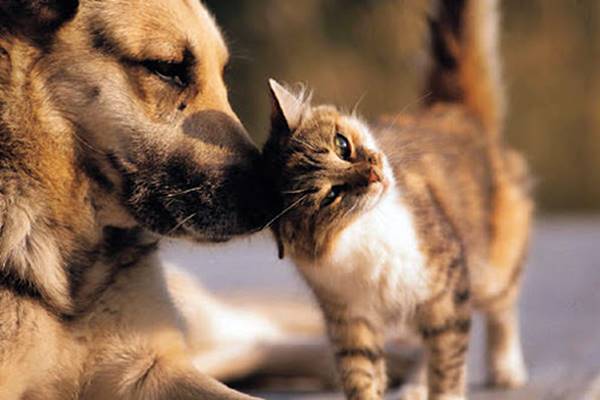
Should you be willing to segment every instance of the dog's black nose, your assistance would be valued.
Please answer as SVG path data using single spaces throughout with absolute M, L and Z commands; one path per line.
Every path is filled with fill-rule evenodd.
M 260 152 L 239 122 L 223 112 L 212 110 L 204 110 L 191 115 L 183 122 L 182 129 L 184 134 L 198 141 L 193 158 L 200 162 L 193 167 L 192 179 L 187 179 L 186 185 L 193 187 L 198 186 L 204 189 L 190 193 L 190 198 L 182 196 L 177 199 L 182 202 L 195 202 L 196 208 L 193 220 L 198 231 L 204 230 L 215 238 L 225 238 L 258 230 L 266 224 L 273 211 L 271 190 L 264 176 Z
M 213 146 L 225 152 L 229 156 L 241 161 L 248 157 L 253 158 L 258 156 L 258 150 L 241 124 L 236 120 L 230 116 L 220 111 L 214 110 L 205 110 L 194 113 L 185 120 L 182 127 L 184 133 L 208 145 Z
M 255 231 L 265 226 L 273 214 L 275 198 L 275 194 L 272 187 L 266 179 L 262 165 L 262 161 L 259 156 L 248 158 L 246 163 L 229 168 L 227 173 L 228 191 L 230 196 L 234 199 L 234 203 L 240 217 L 240 228 L 243 230 Z

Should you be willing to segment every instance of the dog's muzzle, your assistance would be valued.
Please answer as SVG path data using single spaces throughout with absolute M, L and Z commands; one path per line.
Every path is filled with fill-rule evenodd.
M 236 121 L 222 113 L 212 111 L 196 114 L 183 124 L 185 134 L 193 137 L 196 146 L 180 146 L 174 151 L 161 157 L 144 156 L 137 160 L 128 160 L 121 163 L 130 167 L 122 167 L 123 193 L 127 206 L 140 224 L 160 234 L 168 236 L 184 236 L 200 241 L 223 241 L 235 236 L 255 231 L 264 226 L 271 213 L 273 195 L 261 171 L 259 151 Z

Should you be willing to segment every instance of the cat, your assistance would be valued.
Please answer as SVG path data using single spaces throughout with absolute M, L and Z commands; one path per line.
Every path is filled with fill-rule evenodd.
M 529 191 L 529 173 L 522 157 L 502 142 L 503 101 L 497 50 L 497 2 L 493 0 L 441 0 L 430 22 L 432 67 L 426 81 L 426 105 L 412 115 L 402 114 L 369 125 L 355 115 L 347 115 L 332 106 L 312 106 L 310 96 L 294 93 L 271 79 L 270 84 L 273 107 L 270 136 L 262 151 L 267 173 L 278 195 L 282 212 L 271 226 L 279 247 L 280 257 L 288 254 L 316 296 L 326 321 L 328 334 L 333 345 L 341 383 L 348 399 L 381 399 L 387 387 L 383 351 L 386 329 L 401 323 L 418 330 L 427 351 L 425 378 L 406 387 L 400 397 L 407 399 L 466 399 L 466 356 L 473 310 L 482 311 L 486 317 L 489 384 L 508 388 L 523 385 L 527 378 L 519 336 L 517 301 L 533 209 Z

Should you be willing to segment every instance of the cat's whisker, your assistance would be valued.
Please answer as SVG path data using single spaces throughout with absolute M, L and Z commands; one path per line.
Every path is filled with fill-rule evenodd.
M 416 99 L 415 100 L 408 103 L 400 110 L 400 114 L 401 114 L 407 111 L 410 107 L 423 103 L 427 98 L 431 97 L 433 93 L 430 91 L 425 93 L 421 96 Z
M 293 137 L 292 139 L 292 143 L 298 144 L 311 150 L 317 150 L 317 147 L 297 137 Z
M 355 202 L 347 213 L 349 215 L 350 215 L 354 212 L 357 207 L 358 203 Z
M 284 194 L 302 194 L 306 193 L 310 191 L 309 189 L 297 189 L 299 190 L 295 190 L 283 191 L 280 193 Z
M 358 108 L 366 96 L 367 92 L 366 90 L 359 98 L 353 107 L 351 113 L 350 113 L 352 117 L 356 117 L 357 115 Z
M 259 231 L 261 231 L 270 227 L 280 218 L 295 207 L 308 196 L 308 194 L 304 194 L 306 195 L 302 196 L 278 214 L 272 219 L 259 229 Z
M 400 117 L 411 107 L 417 104 L 420 104 L 429 97 L 432 96 L 432 92 L 427 92 L 427 93 L 408 103 L 402 108 L 400 112 L 396 114 L 394 118 L 387 124 L 387 129 L 394 127 L 394 126 Z

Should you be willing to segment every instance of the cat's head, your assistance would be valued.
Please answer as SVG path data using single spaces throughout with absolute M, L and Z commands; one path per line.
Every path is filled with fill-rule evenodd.
M 344 114 L 330 106 L 311 106 L 309 96 L 302 94 L 294 94 L 271 79 L 270 83 L 272 99 L 271 133 L 263 152 L 267 172 L 279 197 L 280 216 L 272 223 L 272 229 L 279 244 L 280 258 L 286 249 L 295 258 L 307 261 L 315 261 L 328 255 L 341 231 L 363 214 L 372 209 L 380 200 L 392 181 L 385 167 L 385 156 L 377 147 L 368 127 L 354 116 Z

